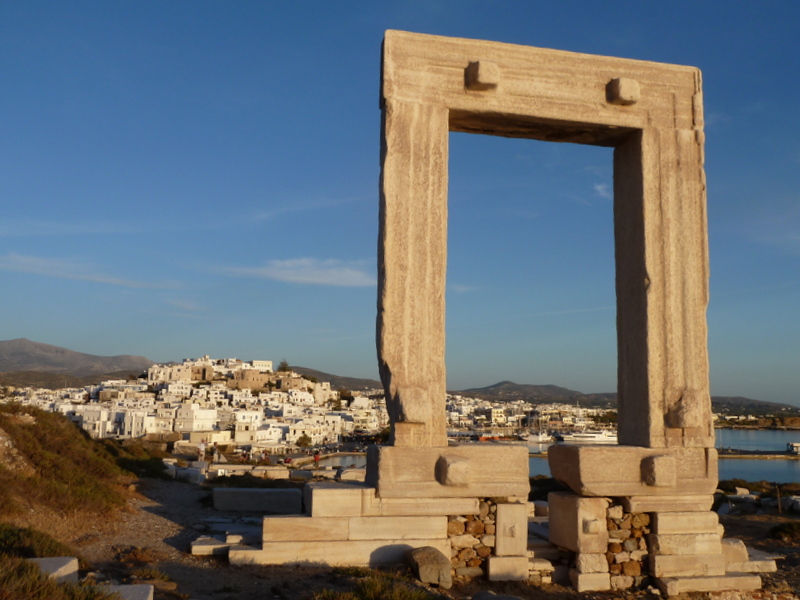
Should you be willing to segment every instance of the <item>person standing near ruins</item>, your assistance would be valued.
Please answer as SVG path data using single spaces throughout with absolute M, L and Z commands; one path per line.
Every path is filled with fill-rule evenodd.
M 203 461 L 205 458 L 205 453 L 206 447 L 205 440 L 201 440 L 200 444 L 198 446 L 198 461 Z

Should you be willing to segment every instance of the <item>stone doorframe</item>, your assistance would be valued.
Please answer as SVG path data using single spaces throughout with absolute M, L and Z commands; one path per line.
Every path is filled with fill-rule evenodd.
M 384 38 L 381 94 L 382 128 L 377 338 L 379 365 L 392 426 L 393 446 L 446 447 L 445 386 L 445 297 L 447 241 L 448 132 L 452 131 L 614 147 L 614 205 L 618 355 L 619 444 L 655 448 L 681 447 L 714 448 L 714 437 L 708 378 L 707 337 L 708 266 L 701 75 L 697 68 L 388 30 Z

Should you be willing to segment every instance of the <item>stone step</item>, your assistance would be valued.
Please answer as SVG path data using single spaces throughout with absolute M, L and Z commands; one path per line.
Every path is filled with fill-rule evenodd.
M 731 573 L 769 573 L 777 571 L 777 563 L 773 560 L 750 560 L 748 561 L 727 563 L 727 570 Z
M 433 546 L 447 556 L 450 556 L 450 545 L 448 539 L 412 539 L 399 541 L 387 540 L 309 541 L 287 542 L 264 542 L 261 548 L 239 545 L 231 546 L 228 554 L 230 564 L 238 565 L 273 564 L 310 564 L 314 563 L 331 566 L 388 566 L 404 562 L 406 553 L 409 549 Z
M 227 554 L 231 544 L 224 540 L 211 536 L 202 536 L 191 542 L 190 552 L 192 555 L 199 556 L 223 555 Z
M 674 596 L 682 593 L 697 592 L 744 591 L 761 589 L 761 579 L 758 575 L 730 574 L 723 576 L 660 578 L 656 580 L 658 586 L 662 593 L 668 596 Z

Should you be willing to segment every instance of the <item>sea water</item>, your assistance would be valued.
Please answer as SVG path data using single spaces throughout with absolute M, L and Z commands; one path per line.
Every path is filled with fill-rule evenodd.
M 742 479 L 746 481 L 759 481 L 763 480 L 779 483 L 800 482 L 800 460 L 779 458 L 771 459 L 745 459 L 724 457 L 719 460 L 719 469 L 720 479 Z M 800 442 L 800 431 L 756 430 L 724 430 L 716 430 L 717 448 L 732 448 L 751 451 L 785 451 L 787 442 Z M 351 456 L 325 458 L 320 461 L 320 466 L 348 466 L 353 465 L 363 468 L 366 464 L 366 456 L 350 455 Z M 547 457 L 529 457 L 530 476 L 550 475 Z M 549 444 L 529 444 L 529 450 L 535 453 L 546 451 Z

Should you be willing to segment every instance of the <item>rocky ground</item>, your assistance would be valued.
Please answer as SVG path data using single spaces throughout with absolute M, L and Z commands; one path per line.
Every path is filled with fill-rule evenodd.
M 322 589 L 347 589 L 353 582 L 348 570 L 317 567 L 231 566 L 223 559 L 195 557 L 187 553 L 190 543 L 207 530 L 211 521 L 226 517 L 240 521 L 259 516 L 219 512 L 210 507 L 208 491 L 188 483 L 147 479 L 140 482 L 127 510 L 121 513 L 118 519 L 105 523 L 83 523 L 72 536 L 72 543 L 97 573 L 97 579 L 111 578 L 121 582 L 130 582 L 133 572 L 144 578 L 154 576 L 147 569 L 159 571 L 168 577 L 169 581 L 149 581 L 157 586 L 156 600 L 262 600 L 276 598 L 305 599 Z M 777 523 L 798 518 L 776 515 L 752 515 L 721 518 L 728 536 L 742 538 L 748 546 L 786 557 L 779 562 L 780 572 L 764 578 L 766 589 L 775 593 L 800 590 L 800 542 L 778 542 L 767 537 L 769 529 Z M 451 590 L 441 591 L 449 598 L 468 599 L 485 589 L 526 599 L 547 600 L 572 600 L 580 597 L 615 598 L 631 597 L 631 593 L 580 595 L 569 589 L 554 585 L 541 588 L 519 582 L 490 583 L 483 580 L 458 582 Z

